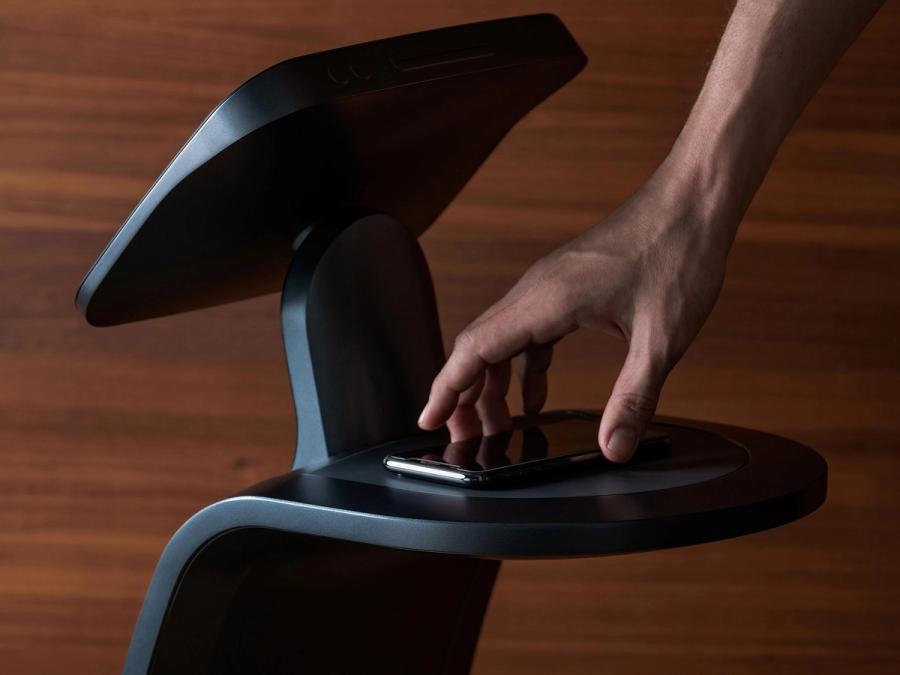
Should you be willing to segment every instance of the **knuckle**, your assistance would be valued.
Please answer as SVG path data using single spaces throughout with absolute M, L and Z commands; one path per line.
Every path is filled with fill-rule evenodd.
M 557 338 L 563 332 L 567 331 L 577 310 L 577 290 L 571 280 L 566 275 L 551 271 L 544 276 L 531 292 L 524 307 L 536 342 L 541 343 Z
M 572 282 L 561 274 L 553 274 L 546 277 L 544 290 L 547 303 L 552 307 L 560 309 L 565 308 L 569 308 L 573 303 L 574 291 Z
M 470 327 L 458 334 L 454 342 L 454 351 L 459 351 L 465 353 L 476 352 L 477 344 L 476 336 Z

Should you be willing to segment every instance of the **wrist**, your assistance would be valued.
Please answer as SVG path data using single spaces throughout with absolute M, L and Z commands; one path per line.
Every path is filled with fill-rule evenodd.
M 699 148 L 675 146 L 648 182 L 647 188 L 656 195 L 662 212 L 670 214 L 672 221 L 679 223 L 678 227 L 692 229 L 693 239 L 707 247 L 719 249 L 725 254 L 730 249 L 737 230 L 752 196 L 752 192 L 748 195 L 746 184 L 722 156 L 716 153 L 707 154 Z

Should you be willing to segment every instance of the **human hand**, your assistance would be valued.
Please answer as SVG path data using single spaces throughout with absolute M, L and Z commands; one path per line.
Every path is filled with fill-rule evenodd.
M 602 222 L 534 264 L 505 296 L 460 333 L 445 365 L 435 379 L 418 425 L 431 430 L 447 423 L 453 441 L 508 430 L 512 421 L 506 399 L 510 382 L 511 358 L 522 355 L 519 371 L 524 412 L 529 415 L 542 409 L 547 396 L 547 375 L 554 343 L 579 328 L 593 329 L 627 341 L 629 350 L 604 412 L 597 442 L 608 459 L 621 463 L 632 457 L 639 439 L 654 414 L 665 378 L 696 336 L 719 296 L 727 256 L 737 223 L 722 224 L 722 209 L 705 207 L 703 197 L 688 183 L 662 169 L 622 206 Z
M 597 441 L 608 459 L 627 461 L 655 410 L 664 381 L 700 329 L 719 295 L 727 256 L 738 225 L 785 135 L 835 63 L 881 5 L 881 0 L 854 3 L 783 0 L 765 3 L 742 0 L 735 8 L 697 101 L 667 159 L 653 177 L 627 202 L 604 221 L 533 265 L 508 294 L 461 333 L 447 362 L 437 376 L 419 422 L 427 430 L 446 423 L 454 440 L 506 430 L 511 424 L 506 398 L 510 377 L 510 358 L 521 354 L 521 381 L 524 412 L 539 412 L 547 397 L 547 374 L 555 341 L 581 327 L 596 330 L 627 340 L 628 353 L 605 410 Z

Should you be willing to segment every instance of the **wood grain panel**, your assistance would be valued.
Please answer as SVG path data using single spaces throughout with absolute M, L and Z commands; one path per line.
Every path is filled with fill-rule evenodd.
M 447 340 L 513 282 L 530 262 L 609 212 L 646 177 L 666 152 L 698 88 L 729 9 L 722 0 L 502 2 L 151 0 L 4 0 L 0 6 L 0 481 L 0 673 L 117 673 L 146 584 L 168 535 L 195 509 L 288 467 L 293 441 L 293 423 L 273 297 L 120 328 L 89 329 L 71 303 L 80 277 L 156 175 L 210 108 L 239 82 L 275 61 L 306 52 L 448 24 L 537 11 L 554 11 L 568 24 L 592 60 L 585 72 L 519 125 L 422 241 L 433 266 Z M 475 673 L 893 673 L 900 667 L 900 591 L 895 577 L 900 560 L 900 393 L 900 226 L 900 6 L 889 2 L 820 91 L 781 151 L 741 230 L 718 308 L 667 386 L 660 412 L 756 427 L 794 437 L 821 450 L 831 465 L 830 497 L 821 512 L 777 531 L 687 549 L 603 559 L 506 564 L 498 584 L 475 665 Z M 577 334 L 562 345 L 552 375 L 551 405 L 602 406 L 623 354 L 623 346 L 595 336 Z

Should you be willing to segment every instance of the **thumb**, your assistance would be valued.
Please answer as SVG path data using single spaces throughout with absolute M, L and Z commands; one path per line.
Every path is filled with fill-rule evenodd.
M 609 460 L 619 463 L 627 462 L 633 455 L 640 439 L 654 415 L 667 370 L 661 360 L 653 359 L 644 349 L 639 354 L 633 342 L 602 416 L 598 440 L 603 453 Z

